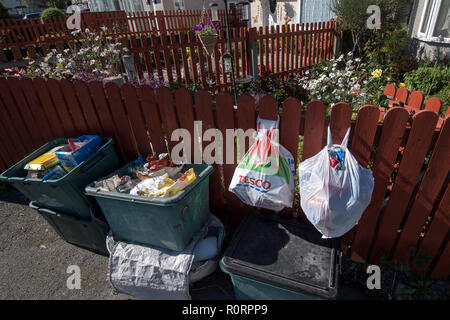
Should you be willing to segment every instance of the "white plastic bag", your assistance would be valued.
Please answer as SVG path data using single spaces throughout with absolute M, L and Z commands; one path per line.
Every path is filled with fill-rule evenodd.
M 262 119 L 258 118 L 257 124 L 258 134 L 255 142 L 250 148 L 238 165 L 235 171 L 229 187 L 229 191 L 233 192 L 239 197 L 241 201 L 249 205 L 277 211 L 281 210 L 285 207 L 292 207 L 294 197 L 295 179 L 295 162 L 290 152 L 282 146 L 278 144 L 278 124 L 279 120 L 275 121 Z
M 347 148 L 350 130 L 349 129 L 341 145 L 333 145 L 331 135 L 330 128 L 328 128 L 328 141 L 327 146 L 314 156 L 299 164 L 299 180 L 301 204 L 303 211 L 310 222 L 323 234 L 324 238 L 332 238 L 341 236 L 350 230 L 359 220 L 370 202 L 374 185 L 374 179 L 371 170 L 361 166 Z M 333 168 L 330 163 L 329 148 L 340 148 L 344 154 L 342 166 Z

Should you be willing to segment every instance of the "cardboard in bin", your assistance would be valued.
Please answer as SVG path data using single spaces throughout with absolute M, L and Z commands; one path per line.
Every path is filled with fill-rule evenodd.
M 82 162 L 88 159 L 92 155 L 98 151 L 103 145 L 103 141 L 99 136 L 91 135 L 84 135 L 71 141 L 75 144 L 86 143 L 74 151 L 69 144 L 55 152 L 55 153 L 65 170 L 69 172 L 70 171 Z

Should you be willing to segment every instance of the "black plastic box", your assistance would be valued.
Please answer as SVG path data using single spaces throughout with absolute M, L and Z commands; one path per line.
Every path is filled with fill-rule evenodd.
M 244 219 L 232 240 L 221 261 L 220 265 L 223 271 L 230 274 L 233 283 L 236 298 L 240 300 L 256 299 L 261 300 L 269 299 L 280 300 L 326 299 L 335 299 L 338 294 L 338 289 L 341 259 L 342 254 L 339 248 L 339 239 L 321 239 L 322 235 L 311 225 L 294 220 L 286 219 L 273 215 L 252 212 Z

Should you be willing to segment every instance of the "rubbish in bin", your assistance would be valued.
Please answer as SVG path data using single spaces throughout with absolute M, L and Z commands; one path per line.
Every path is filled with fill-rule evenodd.
M 175 195 L 196 179 L 193 169 L 186 171 L 181 177 L 175 178 L 181 170 L 182 166 L 175 166 L 167 154 L 160 154 L 159 157 L 155 155 L 150 155 L 147 157 L 148 163 L 142 164 L 142 155 L 134 162 L 136 166 L 135 174 L 140 179 L 133 179 L 128 175 L 121 176 L 115 175 L 101 181 L 94 182 L 94 187 L 99 188 L 105 191 L 125 193 L 142 196 L 151 197 L 171 197 Z
M 155 246 L 178 251 L 183 250 L 192 239 L 193 235 L 201 228 L 208 219 L 209 211 L 209 176 L 214 170 L 212 166 L 207 164 L 183 164 L 183 171 L 193 172 L 191 176 L 197 177 L 183 189 L 171 197 L 150 197 L 114 192 L 108 192 L 98 188 L 91 184 L 85 188 L 86 194 L 94 197 L 101 208 L 110 226 L 115 239 Z M 121 176 L 128 175 L 133 179 L 137 178 L 135 162 L 133 161 L 102 179 L 116 175 Z
M 309 221 L 322 233 L 324 238 L 340 237 L 356 225 L 370 202 L 374 184 L 374 179 L 371 170 L 361 166 L 347 148 L 350 131 L 349 128 L 340 146 L 332 144 L 330 128 L 328 128 L 328 141 L 327 146 L 314 156 L 299 164 L 299 179 L 301 207 Z M 338 163 L 332 162 L 332 159 Z
M 194 236 L 185 249 L 179 252 L 152 246 L 145 246 L 121 241 L 116 243 L 111 235 L 107 237 L 107 247 L 110 254 L 108 270 L 108 278 L 111 284 L 117 291 L 144 299 L 190 300 L 189 285 L 192 279 L 198 281 L 212 273 L 217 268 L 220 251 L 225 234 L 224 226 L 219 219 L 212 214 L 208 214 L 208 220 Z M 198 252 L 203 251 L 200 247 L 202 241 L 214 237 L 215 255 L 209 255 L 197 256 Z M 208 269 L 202 266 L 210 261 Z M 217 231 L 211 235 L 212 229 Z
M 86 185 L 113 171 L 118 169 L 121 163 L 119 158 L 114 148 L 114 141 L 110 138 L 106 138 L 102 139 L 102 147 L 75 168 L 58 179 L 56 176 L 48 177 L 44 182 L 42 179 L 45 175 L 38 178 L 33 178 L 27 177 L 27 172 L 24 168 L 26 164 L 57 147 L 67 144 L 67 138 L 60 138 L 49 142 L 39 148 L 21 160 L 4 172 L 0 174 L 0 180 L 10 184 L 23 194 L 30 200 L 35 202 L 38 206 L 79 217 L 86 219 L 90 218 L 90 209 L 95 203 L 95 199 L 85 194 L 84 189 Z
M 55 153 L 55 152 L 65 146 L 63 145 L 56 147 L 45 153 L 41 155 L 35 159 L 27 163 L 24 167 L 25 170 L 41 171 L 42 170 L 48 169 L 54 166 L 59 163 L 59 160 Z
M 24 169 L 27 170 L 27 178 L 32 179 L 42 179 L 50 174 L 53 168 L 54 168 L 59 164 L 59 160 L 55 153 L 55 152 L 65 146 L 63 144 L 52 149 L 29 162 L 24 166 Z M 66 171 L 62 172 L 58 170 L 53 171 L 56 172 L 62 176 L 66 173 Z
M 121 177 L 121 181 L 119 184 L 116 188 L 117 191 L 121 193 L 128 193 L 134 188 L 137 183 L 129 176 L 123 176 Z
M 257 140 L 250 148 L 236 168 L 229 187 L 229 191 L 235 193 L 245 204 L 277 211 L 281 210 L 285 207 L 292 207 L 294 198 L 295 180 L 295 162 L 290 152 L 278 143 L 278 126 L 279 120 L 273 121 L 258 118 L 257 124 L 258 132 Z
M 159 197 L 166 198 L 173 197 L 190 184 L 196 179 L 196 175 L 192 168 L 185 172 L 182 176 L 175 180 L 170 179 L 168 173 L 144 180 L 134 187 L 130 192 L 131 195 L 136 195 L 148 197 Z
M 43 181 L 50 180 L 58 179 L 64 176 L 67 172 L 60 164 L 58 164 L 56 165 L 50 169 L 49 173 L 42 178 Z
M 98 151 L 103 145 L 103 141 L 99 136 L 91 135 L 85 135 L 73 140 L 68 139 L 68 144 L 59 150 L 58 149 L 55 153 L 66 171 L 70 171 L 82 162 L 88 159 L 92 155 Z
M 143 180 L 157 176 L 164 175 L 166 172 L 171 177 L 175 176 L 181 169 L 183 165 L 175 165 L 170 159 L 168 153 L 163 153 L 158 156 L 154 155 L 149 155 L 147 158 L 147 163 L 139 167 L 136 174 L 139 179 Z

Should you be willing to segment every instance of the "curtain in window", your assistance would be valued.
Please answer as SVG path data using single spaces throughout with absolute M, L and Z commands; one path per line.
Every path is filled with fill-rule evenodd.
M 450 0 L 444 0 L 441 2 L 441 6 L 439 10 L 435 27 L 433 34 L 433 37 L 440 37 L 440 36 L 448 38 L 450 37 Z

